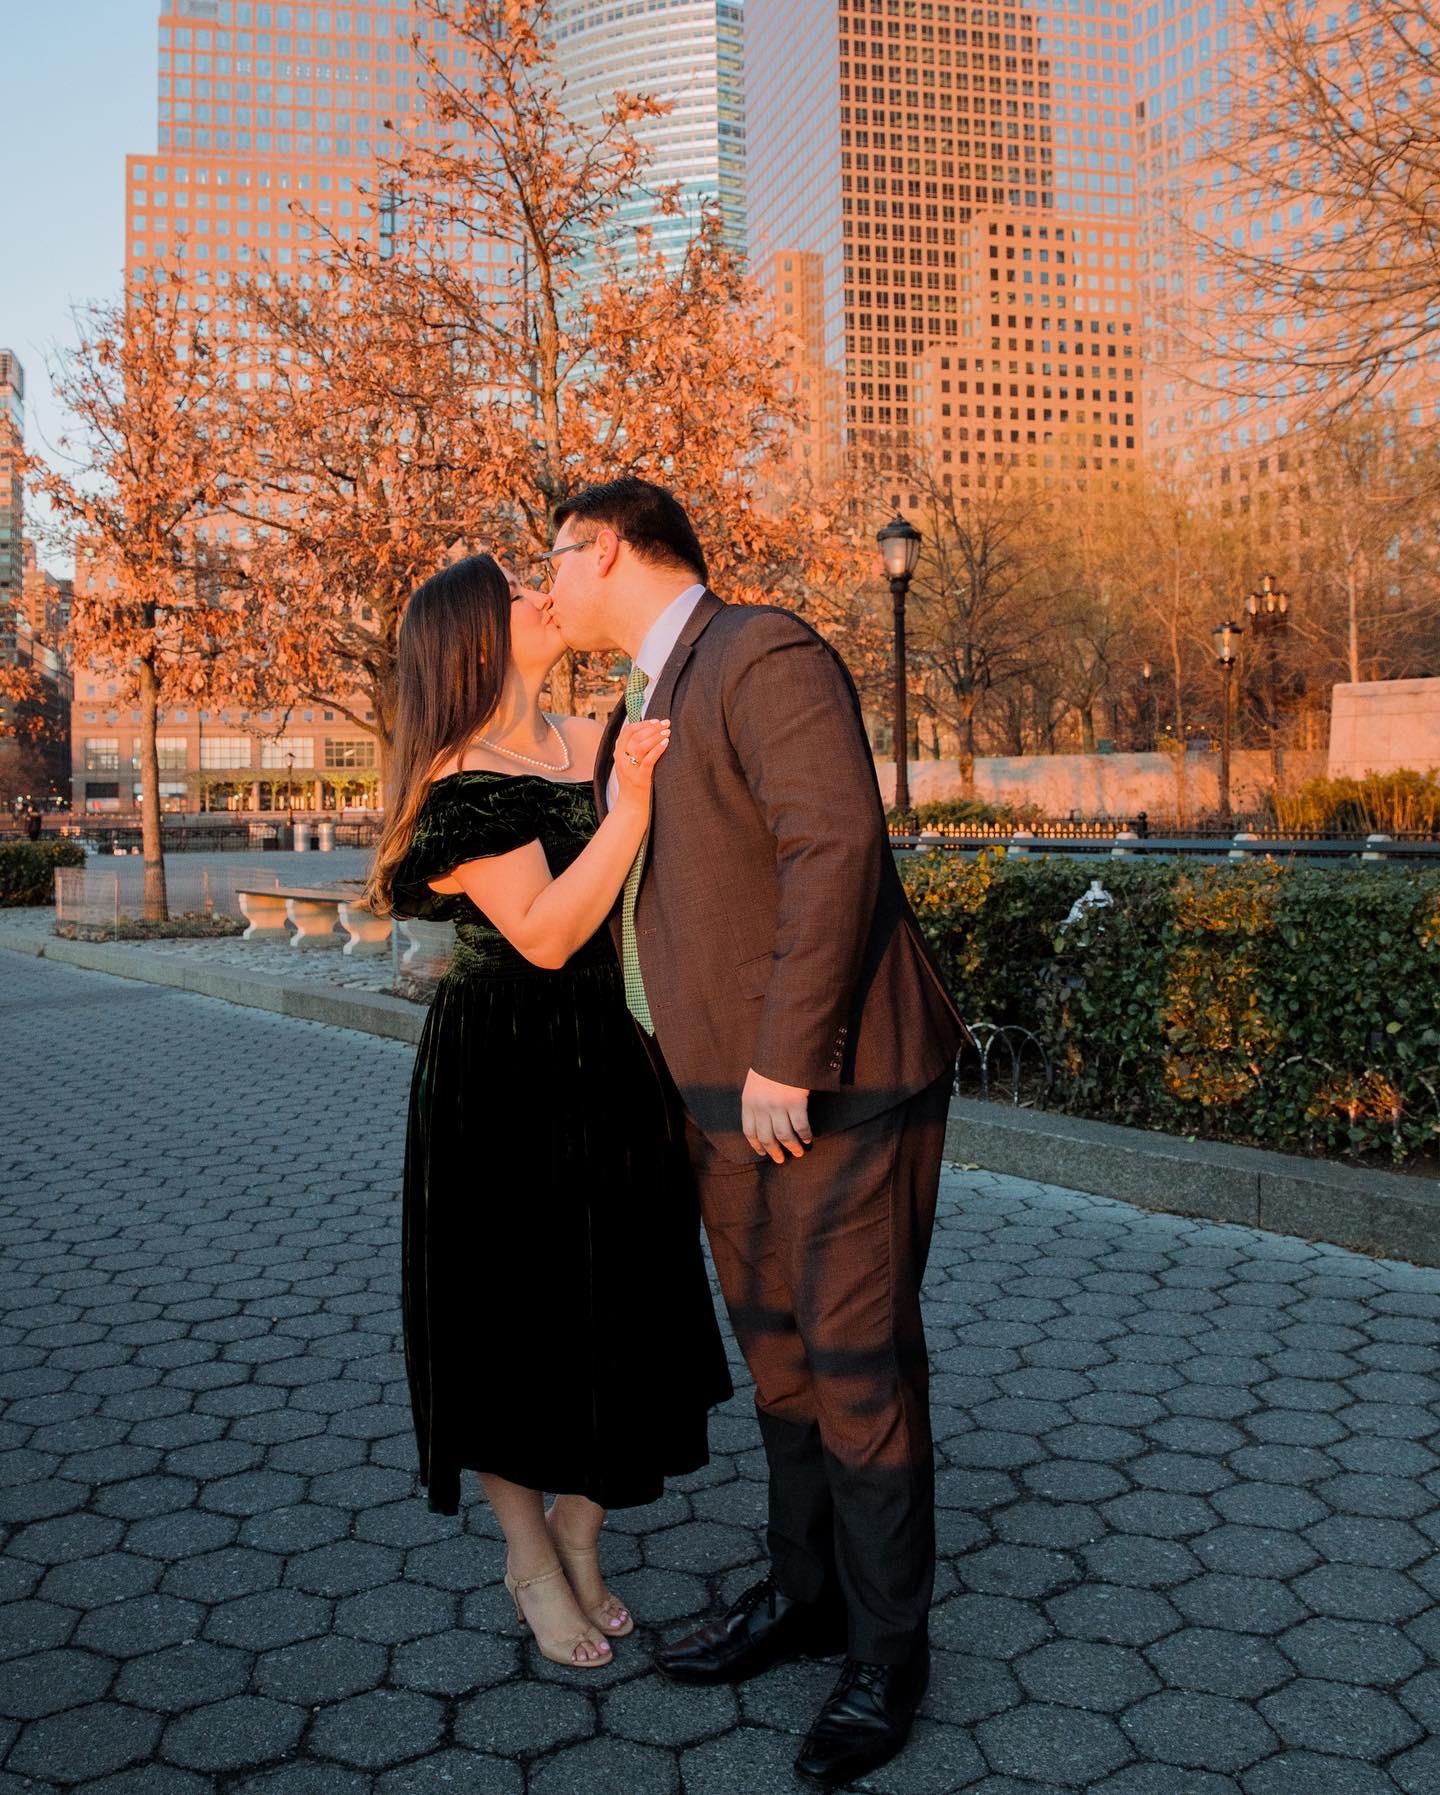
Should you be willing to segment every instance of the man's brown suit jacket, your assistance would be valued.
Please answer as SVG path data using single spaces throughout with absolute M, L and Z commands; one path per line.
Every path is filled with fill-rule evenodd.
M 810 1120 L 817 1135 L 855 1126 L 926 1088 L 952 1063 L 965 1029 L 921 936 L 895 869 L 857 692 L 842 661 L 814 630 L 784 609 L 728 605 L 707 591 L 698 602 L 651 694 L 647 716 L 673 719 L 672 741 L 655 774 L 651 827 L 636 908 L 636 947 L 659 1048 L 692 1118 L 720 1152 L 743 1162 L 755 1157 L 740 1131 L 740 1094 L 748 1069 L 811 1091 Z M 596 764 L 596 802 L 602 817 L 623 704 L 609 717 Z M 610 919 L 619 947 L 619 906 Z

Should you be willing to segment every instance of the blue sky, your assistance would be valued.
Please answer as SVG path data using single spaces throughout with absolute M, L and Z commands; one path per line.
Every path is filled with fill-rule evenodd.
M 0 157 L 8 214 L 0 244 L 0 344 L 17 352 L 27 372 L 27 446 L 40 450 L 54 441 L 63 421 L 51 396 L 46 360 L 73 337 L 72 307 L 117 296 L 123 262 L 124 155 L 155 148 L 156 31 L 160 0 L 0 0 Z M 47 553 L 46 561 L 61 572 L 64 559 Z

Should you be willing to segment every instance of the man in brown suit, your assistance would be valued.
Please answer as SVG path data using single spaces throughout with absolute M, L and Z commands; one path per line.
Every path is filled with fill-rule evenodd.
M 614 919 L 632 1012 L 682 1101 L 703 1216 L 731 1321 L 755 1380 L 757 1413 L 770 1467 L 770 1575 L 723 1616 L 661 1650 L 661 1667 L 682 1682 L 736 1681 L 799 1652 L 846 1650 L 846 1667 L 796 1760 L 800 1772 L 832 1785 L 872 1770 L 902 1747 L 928 1680 L 927 1618 L 934 1573 L 933 1464 L 919 1290 L 932 1232 L 950 1077 L 963 1026 L 926 951 L 893 864 L 858 698 L 841 660 L 811 628 L 780 608 L 727 605 L 707 589 L 704 553 L 679 502 L 648 482 L 624 479 L 582 491 L 555 513 L 553 617 L 573 647 L 623 649 L 633 667 L 597 759 L 597 801 L 604 811 L 615 739 L 626 714 L 672 718 L 671 745 L 656 772 L 651 830 Z

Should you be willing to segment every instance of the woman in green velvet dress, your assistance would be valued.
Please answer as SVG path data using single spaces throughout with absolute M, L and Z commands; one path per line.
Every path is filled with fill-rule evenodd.
M 600 1575 L 597 1544 L 606 1509 L 655 1501 L 666 1480 L 706 1463 L 708 1409 L 731 1390 L 701 1250 L 681 1128 L 628 1010 L 607 921 L 648 826 L 651 775 L 668 739 L 668 722 L 628 725 L 616 755 L 619 796 L 598 827 L 591 780 L 600 724 L 543 713 L 538 694 L 565 647 L 539 595 L 520 592 L 488 555 L 452 564 L 413 594 L 400 630 L 388 815 L 367 893 L 378 912 L 454 921 L 457 943 L 419 1043 L 408 1116 L 403 1209 L 404 1345 L 422 1473 L 433 1509 L 457 1512 L 463 1469 L 477 1471 L 507 1539 L 507 1588 L 546 1658 L 579 1667 L 603 1665 L 634 1622 Z

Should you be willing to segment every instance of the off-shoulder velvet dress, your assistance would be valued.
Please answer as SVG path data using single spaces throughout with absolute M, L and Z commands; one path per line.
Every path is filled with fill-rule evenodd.
M 646 1504 L 661 1495 L 665 1481 L 706 1463 L 708 1409 L 731 1389 L 705 1268 L 683 1140 L 629 1013 L 611 937 L 604 927 L 558 971 L 527 962 L 467 897 L 435 894 L 426 881 L 538 839 L 556 876 L 579 854 L 598 824 L 590 785 L 475 770 L 453 774 L 432 785 L 394 885 L 400 915 L 455 922 L 457 941 L 419 1043 L 409 1108 L 403 1198 L 403 1306 L 405 1354 L 423 1479 L 432 1509 L 457 1512 L 462 1468 L 482 1470 L 548 1493 L 582 1493 L 606 1508 Z

